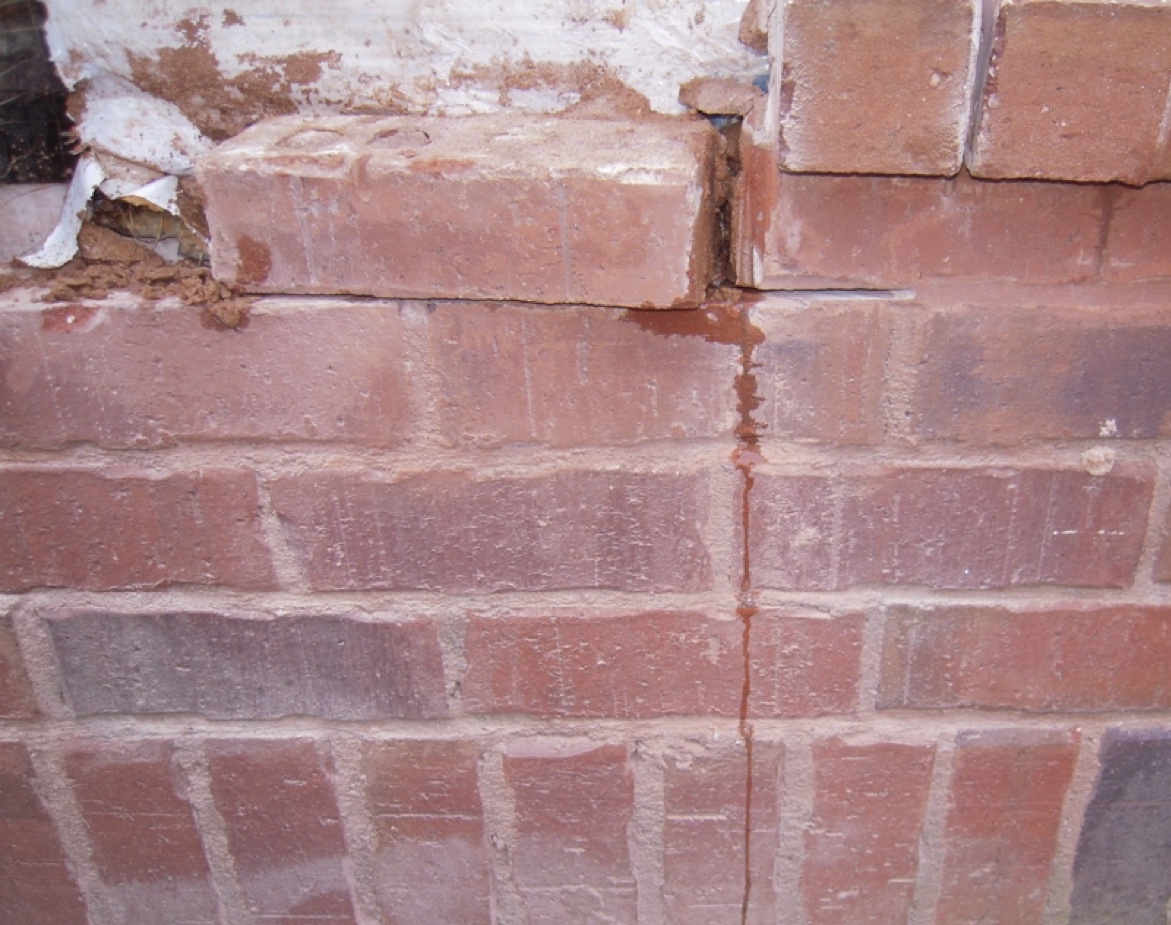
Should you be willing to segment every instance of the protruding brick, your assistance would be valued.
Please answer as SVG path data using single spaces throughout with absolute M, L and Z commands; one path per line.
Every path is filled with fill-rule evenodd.
M 2 742 L 0 746 L 0 897 L 0 925 L 86 925 L 88 918 L 82 898 L 66 866 L 64 854 L 51 821 L 33 786 L 34 772 L 25 745 L 13 742 Z
M 399 740 L 366 744 L 363 754 L 363 768 L 367 782 L 369 806 L 376 836 L 375 877 L 380 902 L 388 921 L 427 925 L 490 925 L 491 915 L 489 869 L 477 775 L 479 747 L 469 742 Z
M 1171 710 L 1171 607 L 1114 607 L 1018 612 L 992 607 L 895 608 L 888 617 L 879 700 L 879 707 L 941 709 L 961 707 L 1048 711 Z
M 107 472 L 10 470 L 0 473 L 0 590 L 11 591 L 60 586 L 96 590 L 151 588 L 178 585 L 224 585 L 254 589 L 271 589 L 276 582 L 270 555 L 261 533 L 257 485 L 251 472 L 204 470 L 195 474 L 125 475 Z
M 462 685 L 464 708 L 473 713 L 523 713 L 544 716 L 600 717 L 628 719 L 673 715 L 739 716 L 744 678 L 744 627 L 742 621 L 714 620 L 692 613 L 645 613 L 627 616 L 473 617 L 466 640 L 467 674 Z M 853 711 L 857 700 L 862 623 L 858 615 L 822 620 L 769 611 L 753 615 L 749 634 L 751 672 L 749 710 L 753 717 L 794 717 Z
M 1025 731 L 1007 732 L 966 733 L 958 736 L 949 808 L 945 826 L 942 883 L 935 920 L 938 925 L 961 925 L 981 921 L 992 921 L 1006 925 L 1032 925 L 1044 919 L 1051 865 L 1054 857 L 1065 795 L 1072 778 L 1078 750 L 1076 735 Z
M 275 925 L 293 925 L 311 918 L 316 925 L 354 925 L 355 919 L 344 867 L 346 847 L 331 779 L 332 768 L 310 740 L 221 740 L 207 743 L 211 791 L 224 824 L 244 899 L 255 917 Z
M 163 741 L 147 741 L 130 744 L 99 742 L 72 744 L 66 755 L 66 766 L 92 844 L 94 860 L 118 922 L 164 921 L 174 923 L 204 923 L 217 919 L 217 900 L 191 807 L 179 786 L 179 771 L 173 764 L 171 743 Z
M 795 310 L 793 305 L 782 302 L 755 306 L 751 318 L 764 337 L 752 352 L 756 395 L 761 402 L 751 415 L 760 424 L 763 441 L 773 440 L 866 445 L 878 443 L 883 437 L 882 413 L 884 366 L 891 335 L 891 315 L 885 306 L 823 303 Z
M 1132 582 L 1140 557 L 1153 490 L 1153 472 L 1144 465 L 1119 465 L 1107 476 L 1093 476 L 1083 471 L 1034 469 L 895 469 L 826 476 L 757 471 L 751 496 L 750 545 L 753 584 L 758 587 L 803 590 L 829 590 L 861 585 L 925 585 L 937 588 L 998 588 L 1050 584 L 1083 587 L 1128 587 Z
M 24 666 L 23 660 L 17 641 L 11 616 L 3 613 L 0 617 L 0 718 L 11 719 L 22 719 L 33 718 L 39 714 L 34 693 Z
M 918 843 L 923 824 L 934 757 L 934 746 L 889 743 L 857 745 L 831 738 L 814 744 L 814 804 L 812 821 L 805 833 L 805 856 L 801 876 L 801 892 L 811 925 L 846 925 L 904 921 L 911 901 L 918 860 Z
M 387 623 L 324 615 L 305 617 L 232 616 L 214 613 L 139 614 L 104 612 L 77 612 L 50 617 L 49 625 L 71 705 L 78 714 L 193 713 L 216 719 L 254 719 L 301 715 L 340 720 L 438 717 L 446 714 L 442 663 L 434 624 L 423 621 Z
M 970 159 L 972 173 L 986 178 L 1037 177 L 1061 180 L 1140 183 L 1171 176 L 1171 154 L 1167 147 L 1166 127 L 1168 98 L 1167 74 L 1171 69 L 1171 11 L 1165 4 L 1139 0 L 1090 0 L 1073 3 L 1062 0 L 1017 0 L 1001 3 L 993 32 L 991 56 Z
M 563 308 L 546 310 L 530 306 L 440 304 L 428 318 L 428 333 L 440 380 L 440 433 L 449 443 L 468 447 L 536 442 L 559 446 L 636 443 L 642 441 L 729 436 L 737 421 L 733 384 L 739 352 L 736 346 L 699 337 L 676 337 L 640 321 L 647 313 L 633 312 L 628 316 L 596 308 Z
M 569 921 L 601 921 L 634 922 L 637 917 L 637 889 L 628 849 L 633 811 L 633 781 L 625 747 L 608 745 L 580 750 L 562 749 L 550 743 L 537 741 L 512 746 L 503 758 L 506 778 L 516 797 L 517 845 L 513 857 L 513 876 L 533 925 L 554 925 Z
M 280 479 L 273 485 L 273 499 L 294 552 L 315 590 L 363 589 L 430 590 L 450 592 L 598 588 L 632 591 L 696 591 L 710 587 L 710 562 L 698 529 L 706 514 L 706 479 L 701 475 L 638 474 L 627 471 L 570 471 L 535 477 L 474 480 L 459 472 L 436 472 L 388 482 L 371 473 L 330 471 Z
M 1171 843 L 1166 835 L 1171 829 L 1171 734 L 1166 730 L 1113 730 L 1107 731 L 1100 751 L 1101 770 L 1093 798 L 1087 808 L 1076 853 L 1070 925 L 1100 925 L 1104 923 L 1160 923 L 1165 921 L 1171 894 Z
M 663 890 L 667 919 L 673 925 L 771 925 L 776 919 L 773 871 L 778 845 L 778 788 L 784 749 L 775 743 L 754 742 L 748 870 L 750 882 L 746 919 L 741 916 L 745 894 L 745 823 L 747 784 L 746 752 L 742 747 L 667 758 L 664 773 Z
M 742 150 L 744 165 L 735 190 L 733 251 L 734 271 L 739 285 L 763 289 L 906 288 L 932 278 L 1017 281 L 1022 283 L 1059 284 L 1090 280 L 1097 274 L 1107 193 L 1100 187 L 1030 182 L 1008 184 L 981 182 L 960 173 L 955 179 L 805 175 L 779 172 L 774 152 L 747 140 Z
M 588 121 L 515 115 L 459 118 L 299 116 L 262 122 L 226 143 L 203 160 L 200 173 L 212 232 L 212 262 L 218 278 L 259 292 L 344 293 L 394 297 L 491 299 L 651 307 L 698 303 L 712 277 L 715 220 L 712 175 L 718 136 L 706 121 Z
M 311 310 L 254 311 L 243 331 L 213 330 L 201 324 L 198 311 L 136 304 L 125 308 L 57 307 L 40 312 L 0 312 L 0 443 L 12 446 L 58 447 L 78 441 L 113 447 L 159 446 L 177 442 L 237 440 L 333 441 L 382 446 L 400 444 L 408 432 L 404 358 L 399 313 L 386 307 L 313 304 Z
M 775 63 L 771 92 L 777 97 L 781 120 L 779 149 L 782 168 L 795 172 L 952 175 L 961 167 L 968 128 L 971 89 L 980 27 L 980 0 L 786 0 L 777 4 L 773 28 L 780 37 L 779 61 Z
M 1147 439 L 1171 436 L 1171 323 L 1164 312 L 1045 310 L 1022 312 L 1014 308 L 983 307 L 977 312 L 937 313 L 926 323 L 913 402 L 912 425 L 917 435 L 927 440 L 958 440 L 975 443 L 1015 444 L 1029 440 L 1114 438 Z

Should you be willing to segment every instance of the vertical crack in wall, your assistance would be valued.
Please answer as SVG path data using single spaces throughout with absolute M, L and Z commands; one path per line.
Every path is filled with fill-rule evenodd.
M 743 667 L 738 729 L 745 748 L 744 824 L 743 829 L 743 886 L 741 906 L 741 925 L 747 925 L 752 889 L 752 857 L 751 848 L 754 766 L 753 726 L 750 721 L 752 620 L 759 611 L 752 583 L 750 534 L 751 524 L 751 494 L 754 483 L 753 467 L 765 461 L 760 449 L 760 439 L 764 425 L 753 416 L 762 401 L 757 390 L 755 348 L 765 340 L 764 332 L 753 325 L 749 314 L 750 306 L 761 298 L 738 290 L 717 290 L 714 298 L 697 311 L 650 311 L 628 312 L 627 318 L 646 330 L 666 336 L 696 336 L 712 343 L 734 346 L 739 349 L 736 374 L 733 381 L 737 418 L 734 434 L 736 441 L 732 462 L 740 476 L 740 574 L 738 583 L 736 613 L 742 627 L 742 661 Z

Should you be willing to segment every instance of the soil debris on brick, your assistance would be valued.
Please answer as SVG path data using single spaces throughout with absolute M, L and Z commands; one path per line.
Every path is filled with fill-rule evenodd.
M 14 263 L 0 270 L 0 293 L 22 288 L 43 290 L 38 300 L 50 303 L 74 303 L 86 300 L 102 301 L 115 292 L 133 293 L 146 300 L 176 299 L 186 305 L 201 309 L 203 322 L 211 327 L 238 329 L 245 327 L 255 298 L 241 295 L 231 287 L 214 279 L 209 268 L 190 261 L 169 262 L 140 241 L 93 223 L 86 223 L 79 236 L 79 255 L 57 270 L 31 270 Z

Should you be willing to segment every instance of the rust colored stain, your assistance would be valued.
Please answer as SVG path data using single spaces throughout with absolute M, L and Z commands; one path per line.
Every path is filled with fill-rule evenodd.
M 282 56 L 243 55 L 240 59 L 251 68 L 232 78 L 226 77 L 207 39 L 208 14 L 201 13 L 178 22 L 176 31 L 183 41 L 180 46 L 160 49 L 155 57 L 129 54 L 133 80 L 142 90 L 175 103 L 186 116 L 211 139 L 219 141 L 237 134 L 250 125 L 268 116 L 290 114 L 296 111 L 295 97 L 308 95 L 312 86 L 322 75 L 326 65 L 338 66 L 340 55 L 336 52 L 306 52 Z M 237 24 L 230 16 L 241 19 L 235 12 L 224 11 L 225 26 Z
M 499 106 L 506 108 L 512 103 L 512 92 L 544 89 L 578 96 L 578 101 L 563 114 L 579 117 L 613 118 L 621 115 L 638 118 L 673 118 L 655 114 L 645 96 L 625 84 L 614 72 L 602 65 L 587 61 L 567 63 L 537 62 L 527 58 L 519 62 L 500 61 L 491 65 L 480 65 L 453 70 L 448 82 L 453 86 L 471 85 L 494 88 L 498 94 Z
M 245 235 L 237 243 L 238 256 L 237 279 L 241 284 L 261 284 L 267 280 L 272 266 L 271 253 L 268 245 Z
M 75 304 L 70 304 L 42 311 L 42 330 L 46 331 L 68 333 L 87 326 L 90 321 L 98 314 L 99 309 Z
M 736 614 L 741 623 L 743 669 L 738 728 L 746 753 L 745 773 L 744 862 L 741 925 L 747 924 L 752 883 L 751 841 L 754 758 L 754 729 L 749 719 L 749 706 L 751 698 L 751 645 L 752 619 L 758 613 L 752 584 L 749 536 L 751 523 L 751 494 L 754 484 L 753 468 L 766 460 L 760 452 L 760 437 L 765 425 L 753 416 L 762 401 L 757 390 L 755 348 L 765 341 L 765 333 L 752 324 L 747 308 L 764 296 L 723 289 L 713 294 L 716 298 L 696 310 L 636 311 L 627 312 L 626 319 L 646 330 L 664 336 L 700 337 L 707 342 L 740 347 L 739 370 L 733 382 L 737 400 L 738 421 L 734 432 L 737 444 L 732 454 L 732 462 L 741 476 L 741 571 Z

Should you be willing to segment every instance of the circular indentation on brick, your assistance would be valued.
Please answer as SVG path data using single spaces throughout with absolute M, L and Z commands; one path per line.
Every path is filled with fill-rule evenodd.
M 418 129 L 400 128 L 391 128 L 376 132 L 370 140 L 369 145 L 378 147 L 398 150 L 403 149 L 415 149 L 430 144 L 431 138 L 427 132 Z
M 319 151 L 345 139 L 341 133 L 331 130 L 307 128 L 298 131 L 286 138 L 281 143 L 283 147 L 301 151 Z

